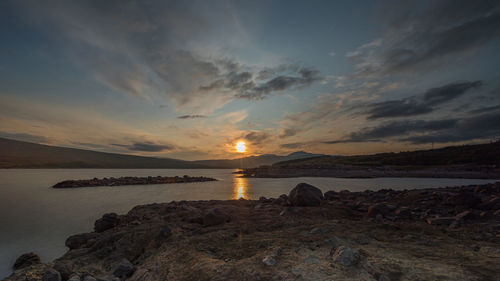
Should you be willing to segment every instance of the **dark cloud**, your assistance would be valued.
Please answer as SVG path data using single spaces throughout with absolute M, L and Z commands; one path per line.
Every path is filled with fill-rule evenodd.
M 443 0 L 425 2 L 419 1 L 397 1 L 388 3 L 381 8 L 381 18 L 386 28 L 382 38 L 362 46 L 347 56 L 355 63 L 359 75 L 389 75 L 405 73 L 418 73 L 454 61 L 458 55 L 463 55 L 468 51 L 476 49 L 484 45 L 491 40 L 500 37 L 500 1 Z
M 288 90 L 292 90 L 307 86 L 316 81 L 320 80 L 319 71 L 308 68 L 302 68 L 297 71 L 296 76 L 292 76 L 280 75 L 275 77 L 263 83 L 251 88 L 245 89 L 239 94 L 238 93 L 237 97 L 253 100 L 263 99 L 273 92 Z
M 393 100 L 375 103 L 368 105 L 368 110 L 365 112 L 368 119 L 374 119 L 392 117 L 402 117 L 419 115 L 432 112 L 436 109 L 436 106 L 453 100 L 459 97 L 471 89 L 477 88 L 482 85 L 482 81 L 470 82 L 454 83 L 443 86 L 430 89 L 423 94 L 399 100 Z
M 283 148 L 288 149 L 292 149 L 301 148 L 307 145 L 309 143 L 296 142 L 295 143 L 291 143 L 281 144 L 280 147 Z
M 156 143 L 145 141 L 147 142 L 136 142 L 130 145 L 118 144 L 113 144 L 111 145 L 127 148 L 128 150 L 135 151 L 152 152 L 156 152 L 174 150 L 175 146 L 168 144 L 154 144 Z
M 259 145 L 261 144 L 270 138 L 271 136 L 269 133 L 260 131 L 252 131 L 244 136 L 243 138 L 248 141 L 253 145 Z
M 452 128 L 457 124 L 458 120 L 456 119 L 448 119 L 444 120 L 433 120 L 429 121 L 421 120 L 394 121 L 385 123 L 374 127 L 368 127 L 356 132 L 351 133 L 345 138 L 338 140 L 328 141 L 323 143 L 330 144 L 362 142 L 379 142 L 387 138 L 408 135 L 418 133 L 425 133 L 439 131 Z
M 207 118 L 207 116 L 203 115 L 184 115 L 176 117 L 179 119 L 190 119 L 203 118 Z
M 365 142 L 377 142 L 389 140 L 393 140 L 415 144 L 436 143 L 449 143 L 481 139 L 498 139 L 500 135 L 500 106 L 496 109 L 492 109 L 491 112 L 464 118 L 437 120 L 411 120 L 387 122 L 374 127 L 365 128 L 359 131 L 351 133 L 346 137 L 338 140 L 328 141 L 323 143 L 331 144 Z
M 1 138 L 5 138 L 17 140 L 22 141 L 37 143 L 48 143 L 49 141 L 46 137 L 38 135 L 29 134 L 25 133 L 16 133 L 0 132 L 0 136 Z
M 255 78 L 253 73 L 246 71 L 239 72 L 234 70 L 235 66 L 230 66 L 234 69 L 231 72 L 224 74 L 222 78 L 205 85 L 200 86 L 198 90 L 205 91 L 226 91 L 230 90 L 235 92 L 235 97 L 238 98 L 252 100 L 260 100 L 265 98 L 274 92 L 299 89 L 309 85 L 316 81 L 320 80 L 319 71 L 310 68 L 306 68 L 291 64 L 285 65 L 259 71 Z
M 469 111 L 469 113 L 473 114 L 484 113 L 494 111 L 500 110 L 500 105 L 496 105 L 498 106 L 492 106 L 484 107 Z
M 479 115 L 459 120 L 455 126 L 451 128 L 430 134 L 413 136 L 400 139 L 400 141 L 409 142 L 414 144 L 435 143 L 448 143 L 472 140 L 477 139 L 496 139 L 500 138 L 500 110 L 495 112 Z

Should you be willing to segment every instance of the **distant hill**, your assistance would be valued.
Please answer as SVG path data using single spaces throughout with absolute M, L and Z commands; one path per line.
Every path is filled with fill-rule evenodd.
M 187 161 L 173 159 L 163 158 L 146 157 L 120 154 L 99 152 L 79 149 L 51 146 L 32 143 L 0 138 L 0 168 L 207 168 L 198 164 Z
M 439 166 L 469 164 L 486 165 L 495 165 L 500 166 L 500 141 L 492 143 L 473 145 L 452 146 L 438 149 L 393 153 L 384 153 L 369 155 L 345 156 L 325 156 L 303 159 L 299 159 L 279 162 L 274 164 L 275 167 L 289 167 L 300 168 L 304 167 L 329 168 L 339 164 L 366 166 Z
M 194 163 L 215 168 L 243 168 L 256 167 L 266 165 L 271 165 L 278 162 L 290 160 L 308 158 L 313 157 L 324 156 L 324 154 L 314 154 L 302 151 L 299 151 L 283 156 L 272 154 L 267 154 L 256 156 L 251 156 L 242 158 L 234 159 L 212 160 L 208 160 L 192 161 Z
M 321 154 L 311 154 L 303 151 L 295 152 L 285 156 L 270 154 L 246 157 L 238 159 L 228 160 L 214 160 L 186 161 L 175 159 L 137 156 L 121 154 L 99 152 L 87 150 L 71 148 L 51 146 L 0 138 L 0 168 L 228 168 L 257 167 L 263 165 L 270 165 L 277 162 L 308 157 L 321 156 Z

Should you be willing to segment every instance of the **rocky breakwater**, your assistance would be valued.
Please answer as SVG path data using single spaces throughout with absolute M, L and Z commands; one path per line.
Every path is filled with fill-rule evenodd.
M 319 188 L 303 183 L 277 198 L 261 198 L 257 200 L 185 201 L 137 206 L 124 215 L 106 214 L 95 222 L 94 232 L 72 235 L 66 241 L 68 253 L 50 263 L 41 263 L 33 253 L 21 256 L 16 265 L 17 270 L 5 280 L 13 281 L 28 280 L 69 280 L 73 281 L 134 280 L 375 280 L 496 280 L 500 274 L 498 263 L 500 259 L 498 220 L 500 184 L 399 191 L 388 190 L 357 192 L 322 192 Z M 451 227 L 452 223 L 433 223 L 436 218 L 454 218 L 445 221 L 460 222 Z
M 122 177 L 116 178 L 112 177 L 99 179 L 97 178 L 81 180 L 66 180 L 58 183 L 52 186 L 54 188 L 77 188 L 82 187 L 105 186 L 112 186 L 135 185 L 164 184 L 182 183 L 201 182 L 212 181 L 216 181 L 216 179 L 200 176 L 202 177 L 193 177 L 185 175 L 182 177 L 177 176 L 171 177 L 164 177 L 160 176 L 152 177 L 153 176 L 145 177 Z

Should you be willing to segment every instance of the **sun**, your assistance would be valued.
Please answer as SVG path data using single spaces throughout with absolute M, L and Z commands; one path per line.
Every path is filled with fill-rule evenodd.
M 245 142 L 241 141 L 237 143 L 235 147 L 236 151 L 242 153 L 246 151 L 246 147 Z

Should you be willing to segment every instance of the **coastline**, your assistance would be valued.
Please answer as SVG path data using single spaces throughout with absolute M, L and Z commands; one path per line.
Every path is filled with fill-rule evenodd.
M 395 191 L 389 190 L 354 192 L 325 192 L 318 206 L 296 206 L 290 200 L 292 193 L 272 199 L 242 200 L 185 201 L 137 206 L 124 215 L 106 214 L 96 222 L 94 232 L 73 235 L 66 240 L 69 251 L 53 263 L 31 265 L 17 270 L 5 280 L 39 280 L 49 272 L 61 275 L 63 281 L 73 277 L 78 280 L 140 280 L 283 280 L 302 280 L 307 276 L 320 280 L 342 279 L 349 280 L 380 280 L 381 275 L 396 281 L 414 278 L 425 280 L 439 277 L 457 280 L 479 279 L 491 280 L 500 273 L 495 264 L 500 257 L 499 232 L 500 183 L 482 185 Z M 349 251 L 356 254 L 350 265 L 338 258 Z
M 385 177 L 396 178 L 446 178 L 479 179 L 500 179 L 500 169 L 488 167 L 463 167 L 449 166 L 429 168 L 425 167 L 371 167 L 349 166 L 342 166 L 335 168 L 294 168 L 274 166 L 266 166 L 268 167 L 250 168 L 244 169 L 234 173 L 246 178 L 281 178 L 304 177 L 321 177 L 344 178 L 381 178 Z

